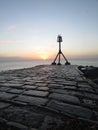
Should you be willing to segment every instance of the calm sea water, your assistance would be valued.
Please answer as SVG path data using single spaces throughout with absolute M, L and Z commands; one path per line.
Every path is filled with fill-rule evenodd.
M 3 71 L 17 69 L 26 68 L 33 67 L 37 65 L 42 65 L 51 64 L 52 62 L 52 60 L 20 60 L 22 61 L 18 60 L 20 61 L 16 60 L 18 61 L 13 60 L 11 61 L 0 61 L 0 71 Z M 87 66 L 85 65 L 92 66 L 90 65 L 98 67 L 98 60 L 89 60 L 91 59 L 86 60 L 88 59 L 84 60 L 83 59 L 81 60 L 78 59 L 76 60 L 72 59 L 74 60 L 69 60 L 70 63 L 74 65 L 80 65 Z M 62 64 L 64 64 L 64 60 L 63 59 Z

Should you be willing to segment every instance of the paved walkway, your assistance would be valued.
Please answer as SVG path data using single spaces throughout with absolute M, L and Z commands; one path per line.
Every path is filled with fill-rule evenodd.
M 57 66 L 44 65 L 26 69 L 16 70 L 12 70 L 0 73 L 0 126 L 0 130 L 4 130 L 8 128 L 11 129 L 18 130 L 67 130 L 71 129 L 71 130 L 75 129 L 75 130 L 79 127 L 83 128 L 83 124 L 85 126 L 86 130 L 91 126 L 91 128 L 95 128 L 98 124 L 98 86 L 93 83 L 85 78 L 82 74 L 77 68 L 77 66 L 71 66 L 73 65 L 65 66 Z M 94 130 L 96 129 L 92 129 L 90 130 Z

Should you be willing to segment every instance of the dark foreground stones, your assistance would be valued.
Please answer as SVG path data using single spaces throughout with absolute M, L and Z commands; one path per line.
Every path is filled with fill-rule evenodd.
M 98 86 L 91 81 L 85 78 L 82 73 L 78 70 L 77 66 L 71 66 L 73 65 L 65 66 L 48 66 L 41 65 L 43 66 L 37 66 L 32 68 L 17 70 L 2 72 L 0 74 L 0 130 L 84 130 L 97 130 L 98 128 Z
M 79 69 L 84 73 L 85 77 L 89 78 L 90 79 L 97 84 L 98 84 L 98 67 L 90 66 L 85 66 L 87 67 L 83 66 L 79 66 Z

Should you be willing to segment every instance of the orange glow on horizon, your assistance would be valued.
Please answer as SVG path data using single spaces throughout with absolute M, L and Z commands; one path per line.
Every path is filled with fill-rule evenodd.
M 53 56 L 53 54 L 51 52 L 47 51 L 48 52 L 44 51 L 41 51 L 39 52 L 35 55 L 39 58 L 37 59 L 47 60 L 52 58 Z
M 47 55 L 41 55 L 40 58 L 44 60 L 48 59 L 50 57 Z
M 22 52 L 19 51 L 18 53 L 16 52 L 14 52 L 12 53 L 13 52 L 7 53 L 0 55 L 0 57 L 12 57 L 21 58 L 29 60 L 47 60 L 54 59 L 56 56 L 58 52 L 58 50 L 54 51 L 48 50 L 41 50 L 41 49 L 36 51 L 34 50 L 35 51 L 24 52 L 20 51 Z M 71 50 L 70 52 L 69 52 L 65 50 L 62 51 L 65 56 L 67 59 L 74 58 L 83 58 L 90 57 L 88 58 L 92 57 L 90 58 L 95 57 L 97 57 L 98 55 L 97 53 L 91 52 L 85 52 L 81 54 L 81 52 L 76 51 L 76 52 Z M 62 59 L 62 56 L 61 57 Z
M 30 53 L 20 54 L 22 55 L 18 57 L 29 59 L 33 60 L 31 59 L 42 60 L 47 60 L 53 58 L 54 56 L 49 54 L 48 52 L 40 52 L 36 53 Z

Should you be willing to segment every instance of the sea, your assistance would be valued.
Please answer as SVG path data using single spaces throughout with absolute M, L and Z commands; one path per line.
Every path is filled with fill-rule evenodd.
M 2 71 L 11 70 L 18 69 L 29 68 L 39 65 L 49 65 L 54 61 L 52 60 L 0 60 L 0 73 Z M 89 66 L 93 66 L 98 67 L 98 60 L 94 59 L 70 59 L 69 61 L 72 65 L 76 65 Z M 60 62 L 63 64 L 66 62 L 63 60 Z

